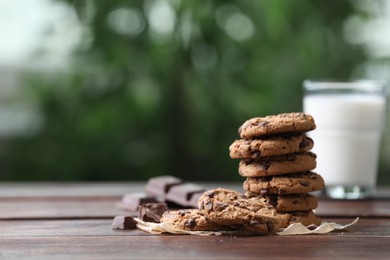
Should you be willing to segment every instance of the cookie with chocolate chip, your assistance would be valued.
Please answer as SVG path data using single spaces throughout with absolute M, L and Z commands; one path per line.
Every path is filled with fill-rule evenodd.
M 210 221 L 210 219 L 197 209 L 182 209 L 184 210 L 170 211 L 165 211 L 161 218 L 161 223 L 168 223 L 172 224 L 177 227 L 185 230 L 196 231 L 216 231 L 231 230 L 231 227 L 220 225 L 214 222 Z
M 312 139 L 303 135 L 294 135 L 287 134 L 279 136 L 273 136 L 268 138 L 258 139 L 242 139 L 236 140 L 230 145 L 229 149 L 230 153 L 230 157 L 234 159 L 241 158 L 257 158 L 266 156 L 270 156 L 288 154 L 308 151 L 313 148 L 314 143 Z
M 256 159 L 242 159 L 239 164 L 239 168 L 238 170 L 240 175 L 246 177 L 260 177 L 267 176 L 280 175 L 290 173 L 300 172 L 312 170 L 316 167 L 316 155 L 311 152 L 305 152 L 303 153 L 299 153 L 280 155 L 275 156 L 263 157 Z
M 313 226 L 315 227 L 321 225 L 321 220 L 319 216 L 315 214 L 312 210 L 308 210 L 310 211 L 298 212 L 278 212 L 277 217 L 280 221 L 281 228 L 285 228 L 294 223 L 300 223 L 304 225 L 305 226 Z
M 299 194 L 322 190 L 324 187 L 324 181 L 321 175 L 310 171 L 306 172 L 288 174 L 284 175 L 280 175 L 261 177 L 250 177 L 245 180 L 243 186 L 244 190 L 249 191 L 254 193 L 269 194 L 277 194 L 281 195 L 290 194 Z
M 261 198 L 265 199 L 266 202 L 270 204 L 275 208 L 277 212 L 300 211 L 308 211 L 317 208 L 318 204 L 317 198 L 313 195 L 307 193 L 305 194 L 288 194 L 284 195 L 272 194 L 263 194 L 248 192 L 244 193 L 249 197 L 254 197 Z
M 265 202 L 265 200 L 256 198 L 249 198 L 243 194 L 235 191 L 219 188 L 220 189 L 211 190 L 206 192 L 199 198 L 198 207 L 211 221 L 224 226 L 238 226 L 243 230 L 259 234 L 272 234 L 279 230 L 279 220 L 275 217 L 277 213 L 273 206 Z
M 241 138 L 248 139 L 252 139 L 256 137 L 287 133 L 300 133 L 310 131 L 316 128 L 314 120 L 312 116 L 304 113 L 283 113 L 285 114 L 271 115 L 263 117 L 258 117 L 250 119 L 243 123 L 239 128 L 238 132 Z

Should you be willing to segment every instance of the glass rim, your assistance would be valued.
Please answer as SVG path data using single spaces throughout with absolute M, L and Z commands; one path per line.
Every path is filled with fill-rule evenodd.
M 373 92 L 385 92 L 385 82 L 380 81 L 376 80 L 363 79 L 351 80 L 339 80 L 323 79 L 325 80 L 317 79 L 308 79 L 303 81 L 303 85 L 305 90 L 310 91 L 333 90 L 353 90 Z

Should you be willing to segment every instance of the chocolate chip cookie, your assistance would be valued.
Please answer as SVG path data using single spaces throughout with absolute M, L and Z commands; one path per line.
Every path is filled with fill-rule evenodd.
M 250 177 L 245 180 L 243 186 L 244 190 L 256 193 L 267 194 L 277 194 L 281 195 L 290 194 L 306 193 L 316 191 L 323 189 L 324 185 L 324 180 L 318 173 L 310 172 L 295 173 L 291 174 L 281 175 L 262 177 Z
M 275 209 L 269 204 L 264 201 L 266 200 L 255 198 L 249 198 L 243 194 L 235 191 L 219 188 L 220 189 L 211 190 L 204 193 L 199 199 L 198 204 L 199 210 L 207 216 L 211 221 L 224 226 L 239 226 L 243 230 L 259 234 L 271 234 L 279 230 L 279 220 L 275 217 L 277 213 Z
M 272 194 L 263 194 L 248 192 L 244 193 L 249 197 L 253 197 L 264 198 L 266 202 L 274 206 L 277 212 L 298 211 L 308 211 L 317 208 L 318 204 L 318 201 L 316 197 L 310 194 L 288 194 L 284 195 Z
M 171 211 L 167 211 L 162 215 L 161 219 L 161 223 L 168 223 L 172 224 L 177 227 L 185 230 L 196 231 L 216 231 L 231 230 L 231 227 L 220 225 L 216 223 L 209 220 L 210 219 L 197 209 L 182 209 L 184 210 Z
M 269 138 L 263 139 L 244 139 L 236 140 L 230 145 L 229 149 L 230 153 L 230 157 L 234 159 L 239 158 L 257 158 L 265 156 L 270 156 L 288 154 L 308 151 L 313 148 L 314 143 L 312 139 L 303 135 L 291 135 L 288 134 L 280 136 L 274 136 Z
M 300 153 L 263 157 L 256 159 L 242 159 L 239 164 L 239 168 L 238 170 L 240 175 L 246 177 L 260 177 L 267 176 L 280 175 L 290 173 L 300 172 L 312 170 L 316 167 L 316 155 L 311 152 L 306 152 Z
M 310 211 L 300 212 L 278 212 L 277 217 L 280 221 L 281 228 L 285 228 L 294 223 L 300 223 L 306 226 L 308 226 L 313 225 L 318 226 L 321 224 L 321 220 L 319 216 L 315 214 L 311 209 Z
M 248 139 L 252 139 L 256 137 L 263 136 L 278 134 L 289 133 L 300 133 L 309 131 L 315 129 L 316 127 L 313 117 L 307 114 L 301 113 L 285 113 L 283 114 L 273 115 L 262 117 L 258 117 L 247 120 L 244 124 L 240 126 L 238 132 L 241 138 Z

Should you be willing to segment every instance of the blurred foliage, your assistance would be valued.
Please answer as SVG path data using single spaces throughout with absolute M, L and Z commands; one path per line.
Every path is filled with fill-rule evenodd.
M 28 94 L 37 102 L 44 117 L 44 126 L 36 135 L 9 140 L 2 164 L 5 172 L 1 179 L 49 180 L 145 180 L 151 176 L 170 174 L 190 180 L 242 180 L 237 171 L 238 161 L 229 158 L 228 147 L 238 137 L 237 128 L 247 119 L 256 116 L 301 110 L 301 82 L 307 78 L 349 78 L 354 67 L 365 58 L 361 48 L 347 44 L 343 36 L 343 23 L 354 11 L 349 1 L 231 0 L 201 1 L 193 0 L 157 1 L 138 1 L 112 0 L 108 1 L 62 0 L 74 8 L 85 34 L 74 54 L 67 73 L 28 74 Z

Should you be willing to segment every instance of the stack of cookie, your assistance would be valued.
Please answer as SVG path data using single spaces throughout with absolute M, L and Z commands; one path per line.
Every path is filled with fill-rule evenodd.
M 248 197 L 257 197 L 265 200 L 270 204 L 274 206 L 281 221 L 281 228 L 286 227 L 293 222 L 299 222 L 307 226 L 320 224 L 321 220 L 313 211 L 317 206 L 317 198 L 309 193 L 320 190 L 324 187 L 324 181 L 320 175 L 311 171 L 316 167 L 316 155 L 310 151 L 315 143 L 304 134 L 316 128 L 314 120 L 311 116 L 303 113 L 287 113 L 272 116 L 260 117 L 249 119 L 239 128 L 239 134 L 242 139 L 237 140 L 229 147 L 231 159 L 242 159 L 239 163 L 239 175 L 246 177 L 243 187 Z

